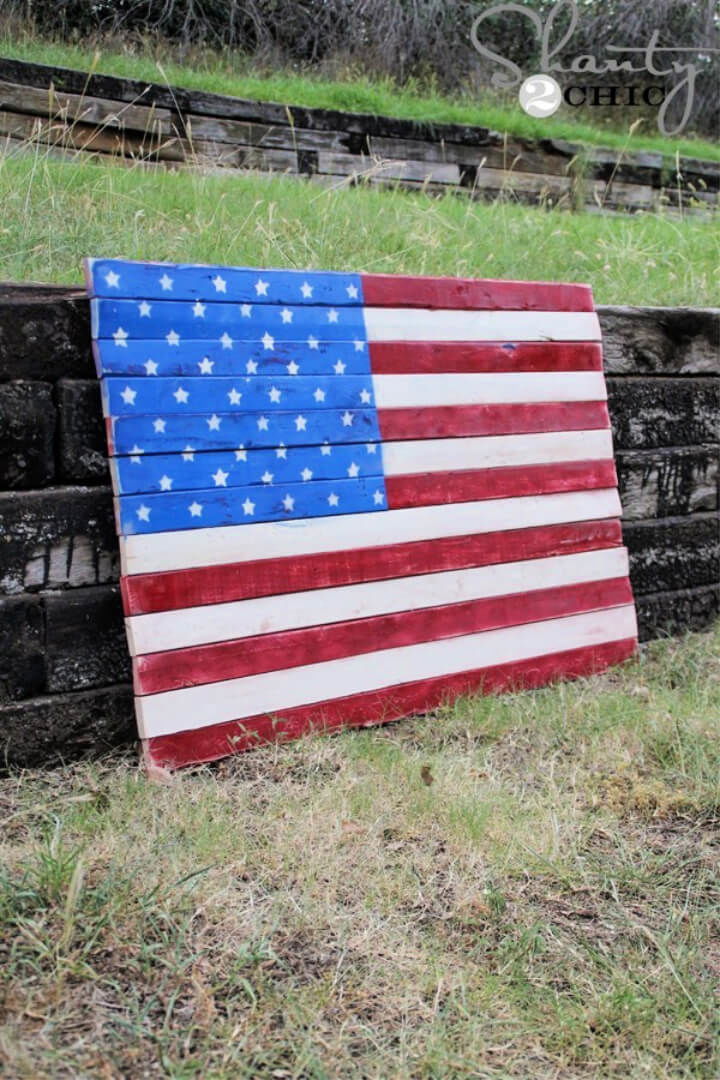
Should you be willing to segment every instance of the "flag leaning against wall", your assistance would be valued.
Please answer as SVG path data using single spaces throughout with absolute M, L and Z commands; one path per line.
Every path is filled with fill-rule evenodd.
M 94 350 L 101 383 L 121 554 L 121 583 L 139 729 L 148 763 L 170 767 L 214 759 L 270 739 L 324 728 L 377 723 L 424 711 L 468 691 L 496 692 L 594 672 L 629 657 L 636 648 L 636 621 L 620 515 L 597 316 L 588 286 L 141 263 L 89 258 L 85 265 L 92 306 Z

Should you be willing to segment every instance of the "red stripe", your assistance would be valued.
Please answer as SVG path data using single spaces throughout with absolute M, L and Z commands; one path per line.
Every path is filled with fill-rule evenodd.
M 389 509 L 394 509 L 489 499 L 548 494 L 562 492 L 614 488 L 617 484 L 614 460 L 600 461 L 571 462 L 559 464 L 505 467 L 486 469 L 417 474 L 386 477 L 386 492 Z
M 386 649 L 517 625 L 631 603 L 633 598 L 628 578 L 617 578 L 457 603 L 256 636 L 184 649 L 144 655 L 134 660 L 134 688 L 137 695 L 152 694 L 357 655 L 375 652 L 379 646 Z
M 366 306 L 435 308 L 448 309 L 589 312 L 594 310 L 592 292 L 590 285 L 513 281 L 482 280 L 445 277 L 434 278 L 396 275 L 362 274 L 363 301 Z
M 451 406 L 381 409 L 378 413 L 381 439 L 391 440 L 538 433 L 558 431 L 609 429 L 610 423 L 606 402 L 569 402 L 565 403 Z
M 372 342 L 370 346 L 371 368 L 373 374 L 401 374 L 507 372 L 603 371 L 601 345 L 594 343 L 542 343 L 410 342 L 394 343 Z
M 484 533 L 293 557 L 271 558 L 225 565 L 129 576 L 121 579 L 125 615 L 134 615 L 361 582 L 383 580 L 428 572 L 466 568 L 620 546 L 622 542 L 620 523 L 615 518 L 595 521 Z
M 240 721 L 218 724 L 200 729 L 151 738 L 144 743 L 148 763 L 171 768 L 209 761 L 248 749 L 270 740 L 294 738 L 313 731 L 325 731 L 340 727 L 364 726 L 391 721 L 433 709 L 455 696 L 476 692 L 485 693 L 534 688 L 562 678 L 573 678 L 596 673 L 629 658 L 636 649 L 636 638 L 567 651 L 544 657 L 451 675 L 286 710 L 279 716 L 260 715 Z

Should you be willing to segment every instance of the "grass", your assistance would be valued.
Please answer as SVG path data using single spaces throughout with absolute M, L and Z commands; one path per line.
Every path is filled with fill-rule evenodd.
M 187 771 L 162 788 L 146 782 L 129 754 L 43 773 L 26 772 L 0 781 L 0 999 L 3 1005 L 0 1050 L 12 1078 L 158 1077 L 241 1080 L 245 1078 L 480 1078 L 552 1080 L 716 1079 L 720 1065 L 720 921 L 720 627 L 713 633 L 653 644 L 637 660 L 603 676 L 526 694 L 464 700 L 427 718 L 259 750 L 216 766 Z
M 137 53 L 43 41 L 31 36 L 23 38 L 5 31 L 0 38 L 0 55 L 52 65 L 70 67 L 249 98 L 306 106 L 355 111 L 427 121 L 477 125 L 527 138 L 558 138 L 625 150 L 654 151 L 673 159 L 677 154 L 720 162 L 720 144 L 706 139 L 665 137 L 654 129 L 654 120 L 645 120 L 646 130 L 629 132 L 567 118 L 567 106 L 552 118 L 540 120 L 531 118 L 520 109 L 513 98 L 505 103 L 489 98 L 481 103 L 470 97 L 453 99 L 435 92 L 430 93 L 412 84 L 401 88 L 389 79 L 370 79 L 359 72 L 350 71 L 345 79 L 328 79 L 309 73 L 259 70 L 249 58 L 238 55 L 198 54 L 194 65 L 174 62 L 170 57 L 159 62 L 149 51 Z M 624 125 L 630 113 L 624 112 L 621 118 Z
M 80 158 L 69 162 L 55 161 L 40 149 L 0 158 L 0 279 L 80 284 L 80 261 L 85 255 L 234 264 L 550 280 L 591 282 L 598 303 L 652 305 L 712 305 L 716 302 L 720 260 L 720 233 L 706 221 L 661 215 L 606 215 L 544 210 L 511 203 L 480 204 L 451 195 L 436 199 L 424 195 L 362 187 L 329 191 L 296 179 L 123 167 Z

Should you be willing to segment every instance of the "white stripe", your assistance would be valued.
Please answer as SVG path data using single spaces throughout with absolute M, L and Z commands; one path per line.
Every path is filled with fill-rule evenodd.
M 476 568 L 430 573 L 382 581 L 361 583 L 134 616 L 125 620 L 131 656 L 163 651 L 281 631 L 518 593 L 627 576 L 628 570 L 627 553 L 623 547 L 558 556 Z
M 387 443 L 383 445 L 383 462 L 386 475 L 401 475 L 461 469 L 479 469 L 511 466 L 552 464 L 573 461 L 590 461 L 611 459 L 613 455 L 611 433 L 608 429 L 570 432 L 556 432 L 522 435 L 456 438 Z
M 617 517 L 623 512 L 616 488 L 595 491 L 563 493 L 394 510 L 382 512 L 221 527 L 208 529 L 172 531 L 119 538 L 122 575 L 152 573 L 197 567 L 207 567 L 269 558 L 298 557 L 302 555 L 513 529 Z
M 142 739 L 244 718 L 259 714 L 273 714 L 285 709 L 393 686 L 400 680 L 405 683 L 538 657 L 577 648 L 630 638 L 636 636 L 636 618 L 633 604 L 585 614 L 402 647 L 299 667 L 147 696 L 136 699 L 139 730 Z
M 415 342 L 421 341 L 601 341 L 599 320 L 595 312 L 561 312 L 437 310 L 364 307 L 367 337 L 370 342 L 391 341 Z
M 514 373 L 431 374 L 403 375 L 372 375 L 377 408 L 399 408 L 486 404 L 600 401 L 608 399 L 603 372 Z

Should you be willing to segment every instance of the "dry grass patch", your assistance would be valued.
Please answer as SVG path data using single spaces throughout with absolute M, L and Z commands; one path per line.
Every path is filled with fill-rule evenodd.
M 270 747 L 218 765 L 186 772 L 165 788 L 146 783 L 129 754 L 48 773 L 25 773 L 4 779 L 0 789 L 5 826 L 0 851 L 0 989 L 3 1011 L 0 1045 L 9 1077 L 386 1078 L 715 1078 L 718 1070 L 720 718 L 720 632 L 652 645 L 639 659 L 603 677 L 502 698 L 468 699 L 428 717 L 376 729 Z

